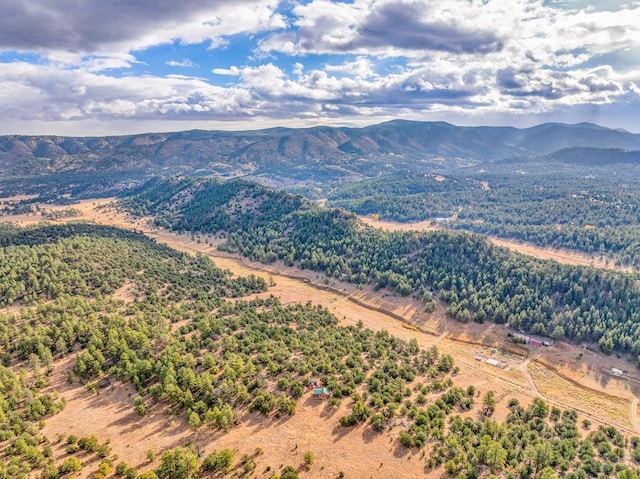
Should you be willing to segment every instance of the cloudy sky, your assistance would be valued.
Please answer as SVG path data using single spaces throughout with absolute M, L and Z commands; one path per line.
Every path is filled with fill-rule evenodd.
M 90 135 L 192 129 L 239 129 L 277 126 L 364 125 L 395 118 L 448 121 L 466 125 L 491 124 L 526 126 L 546 121 L 576 122 L 589 121 L 640 133 L 640 1 L 584 0 L 63 0 L 2 0 L 0 7 L 0 134 L 35 133 Z

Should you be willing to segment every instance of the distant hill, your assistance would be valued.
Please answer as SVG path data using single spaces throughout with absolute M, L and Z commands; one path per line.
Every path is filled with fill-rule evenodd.
M 576 176 L 619 177 L 637 178 L 640 173 L 640 149 L 630 150 L 619 148 L 604 148 L 575 146 L 560 149 L 540 156 L 532 156 L 512 157 L 483 164 L 482 171 L 498 174 L 530 174 L 534 175 L 547 174 L 556 174 Z
M 301 129 L 278 128 L 256 131 L 229 132 L 219 131 L 193 131 L 100 137 L 24 136 L 0 136 L 0 178 L 32 177 L 56 173 L 145 174 L 212 174 L 228 177 L 244 176 L 270 178 L 274 184 L 315 183 L 376 176 L 396 171 L 422 171 L 447 170 L 510 158 L 537 158 L 561 150 L 581 148 L 640 150 L 640 135 L 586 123 L 571 125 L 551 123 L 523 129 L 508 127 L 461 127 L 442 122 L 418 122 L 396 120 L 363 128 L 321 127 Z
M 628 163 L 640 165 L 640 151 L 628 151 L 617 148 L 608 148 L 610 149 L 597 148 L 571 147 L 573 148 L 565 148 L 545 156 L 545 159 L 559 163 L 594 166 L 603 166 Z

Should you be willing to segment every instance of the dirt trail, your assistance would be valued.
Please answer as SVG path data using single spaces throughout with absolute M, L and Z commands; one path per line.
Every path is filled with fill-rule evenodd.
M 532 377 L 528 369 L 528 366 L 530 362 L 530 359 L 526 359 L 526 360 L 517 366 L 517 369 L 522 372 L 526 380 L 530 390 L 537 396 L 542 397 L 538 390 Z
M 640 421 L 638 418 L 638 406 L 639 400 L 638 398 L 634 398 L 631 404 L 630 413 L 631 411 L 631 419 L 636 432 L 640 433 Z

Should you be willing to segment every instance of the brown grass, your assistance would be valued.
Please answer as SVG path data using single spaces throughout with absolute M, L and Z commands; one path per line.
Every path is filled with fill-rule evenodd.
M 256 458 L 258 465 L 256 477 L 269 477 L 284 465 L 290 465 L 296 468 L 304 466 L 303 455 L 305 451 L 313 451 L 315 458 L 309 472 L 305 472 L 304 477 L 337 477 L 340 471 L 344 471 L 347 477 L 384 477 L 412 478 L 422 474 L 424 463 L 414 451 L 406 451 L 397 442 L 400 427 L 396 426 L 381 434 L 374 433 L 364 425 L 345 429 L 338 425 L 338 418 L 348 413 L 350 400 L 346 398 L 338 408 L 331 408 L 327 402 L 312 399 L 309 392 L 298 401 L 296 414 L 291 417 L 267 419 L 257 413 L 242 414 L 240 424 L 226 433 L 210 430 L 205 425 L 196 431 L 190 430 L 182 416 L 166 415 L 162 405 L 154 405 L 143 419 L 134 414 L 132 403 L 135 392 L 130 384 L 116 383 L 93 394 L 80 385 L 66 385 L 66 371 L 74 361 L 69 358 L 56 364 L 50 388 L 62 391 L 68 402 L 64 410 L 47 420 L 43 433 L 53 439 L 59 434 L 73 434 L 79 437 L 97 434 L 101 441 L 109 440 L 113 454 L 118 456 L 117 462 L 124 461 L 142 471 L 155 466 L 146 460 L 146 450 L 153 449 L 159 457 L 162 451 L 190 442 L 204 455 L 226 447 L 237 450 L 237 459 L 243 454 L 253 455 L 256 447 L 263 449 L 263 454 Z M 86 477 L 98 467 L 96 462 L 94 468 L 88 468 L 81 477 Z M 262 474 L 268 466 L 272 469 L 269 474 Z
M 631 403 L 629 399 L 606 393 L 586 387 L 559 375 L 537 361 L 529 364 L 529 371 L 535 383 L 537 389 L 544 398 L 553 403 L 565 405 L 571 397 L 571 407 L 581 413 L 606 424 L 614 425 L 630 434 L 637 434 L 631 423 L 630 411 Z

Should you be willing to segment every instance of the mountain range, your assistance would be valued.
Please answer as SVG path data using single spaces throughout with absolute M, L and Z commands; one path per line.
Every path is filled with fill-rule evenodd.
M 462 127 L 443 122 L 394 121 L 360 128 L 334 127 L 319 127 L 299 129 L 277 128 L 255 131 L 193 131 L 97 137 L 31 136 L 12 135 L 0 137 L 0 178 L 21 178 L 47 175 L 53 173 L 139 175 L 211 174 L 226 177 L 262 178 L 263 182 L 284 185 L 297 183 L 320 184 L 329 181 L 351 180 L 399 171 L 441 171 L 514 160 L 519 164 L 530 159 L 575 163 L 585 157 L 591 166 L 619 159 L 624 163 L 637 159 L 640 148 L 640 135 L 587 123 L 571 124 L 547 123 L 528 128 L 498 127 Z

